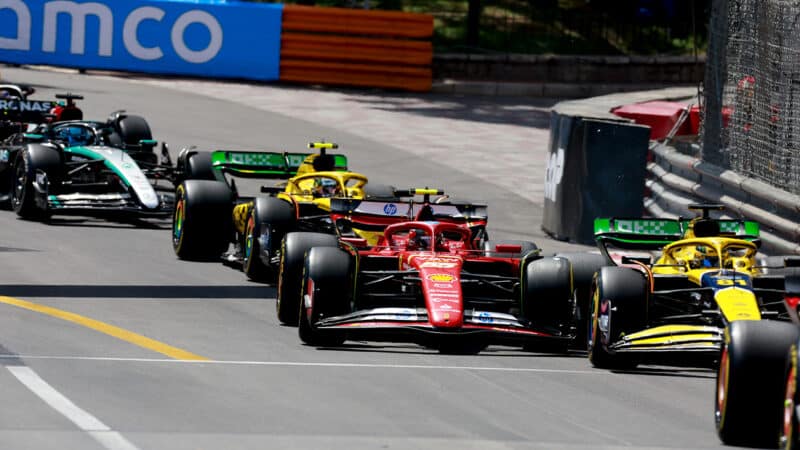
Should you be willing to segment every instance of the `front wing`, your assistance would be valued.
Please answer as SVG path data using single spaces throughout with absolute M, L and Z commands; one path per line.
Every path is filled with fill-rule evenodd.
M 651 353 L 678 353 L 685 352 L 718 354 L 723 341 L 723 329 L 712 326 L 690 325 L 664 325 L 625 335 L 619 340 L 609 345 L 608 349 L 613 352 L 646 354 Z
M 367 340 L 386 341 L 414 341 L 415 336 L 422 340 L 426 337 L 459 335 L 476 337 L 485 340 L 487 344 L 517 344 L 535 341 L 570 341 L 574 339 L 574 335 L 565 335 L 547 330 L 537 329 L 527 326 L 514 315 L 487 311 L 465 311 L 462 327 L 444 329 L 433 326 L 428 319 L 428 311 L 424 308 L 399 308 L 385 307 L 357 311 L 349 314 L 322 319 L 313 326 L 316 330 L 345 332 L 352 339 L 363 338 Z

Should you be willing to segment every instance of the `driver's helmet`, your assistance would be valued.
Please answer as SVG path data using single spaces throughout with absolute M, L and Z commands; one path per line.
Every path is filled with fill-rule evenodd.
M 314 195 L 318 197 L 332 197 L 339 193 L 339 187 L 337 181 L 331 178 L 318 177 L 314 181 Z
M 59 129 L 57 135 L 58 138 L 64 141 L 70 146 L 76 146 L 89 144 L 92 138 L 91 133 L 87 128 L 79 126 L 67 126 Z
M 408 237 L 407 250 L 428 250 L 430 247 L 430 237 L 424 231 L 412 230 L 408 233 Z
M 697 251 L 697 255 L 696 259 L 697 263 L 697 267 L 710 268 L 719 267 L 719 258 L 715 249 L 704 245 L 699 245 L 694 249 Z

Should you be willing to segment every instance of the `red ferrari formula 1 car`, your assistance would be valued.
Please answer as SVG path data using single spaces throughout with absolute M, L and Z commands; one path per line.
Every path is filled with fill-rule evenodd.
M 307 344 L 317 346 L 341 345 L 347 339 L 414 342 L 450 353 L 476 353 L 491 344 L 521 345 L 565 351 L 575 335 L 575 313 L 570 264 L 566 258 L 543 257 L 533 243 L 504 244 L 487 241 L 478 249 L 468 227 L 462 224 L 431 221 L 412 221 L 389 225 L 375 247 L 363 249 L 352 240 L 342 241 L 335 247 L 312 247 L 306 255 L 300 312 L 299 336 Z

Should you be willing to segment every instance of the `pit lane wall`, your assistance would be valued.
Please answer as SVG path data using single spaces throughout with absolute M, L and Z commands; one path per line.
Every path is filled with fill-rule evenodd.
M 300 83 L 378 87 L 420 91 L 429 91 L 433 80 L 431 71 L 433 19 L 430 15 L 398 12 L 376 11 L 215 0 L 0 0 L 0 61 L 15 64 L 35 64 L 78 68 L 268 81 L 280 80 Z
M 592 156 L 596 149 L 586 145 L 581 132 L 564 123 L 612 122 L 617 127 L 636 126 L 608 112 L 619 106 L 649 101 L 686 99 L 696 95 L 696 88 L 672 88 L 662 90 L 612 95 L 559 103 L 552 111 L 551 126 L 551 149 L 546 176 L 543 230 L 556 238 L 584 243 L 592 243 L 592 226 L 590 220 L 597 216 L 614 217 L 694 217 L 695 213 L 687 208 L 690 203 L 721 203 L 727 208 L 722 218 L 745 218 L 761 224 L 762 252 L 766 254 L 800 255 L 800 197 L 711 164 L 698 157 L 700 149 L 696 144 L 677 142 L 631 142 L 628 133 L 606 133 L 600 154 Z M 585 177 L 596 179 L 595 184 L 587 184 Z M 638 158 L 635 164 L 628 160 L 632 156 Z M 636 165 L 632 171 L 623 168 Z

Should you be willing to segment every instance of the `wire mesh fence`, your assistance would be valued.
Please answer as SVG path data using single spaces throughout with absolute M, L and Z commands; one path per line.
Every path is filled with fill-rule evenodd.
M 795 0 L 714 0 L 711 15 L 705 90 L 705 110 L 702 130 L 703 136 L 703 158 L 708 161 L 796 194 L 800 194 L 800 86 L 800 3 Z
M 434 46 L 438 52 L 480 53 L 577 54 L 628 55 L 675 54 L 691 54 L 705 45 L 708 0 L 480 0 L 480 16 L 477 40 L 470 42 L 468 27 L 469 2 L 465 0 L 282 0 L 283 3 L 389 10 L 400 10 L 431 14 L 435 21 Z

